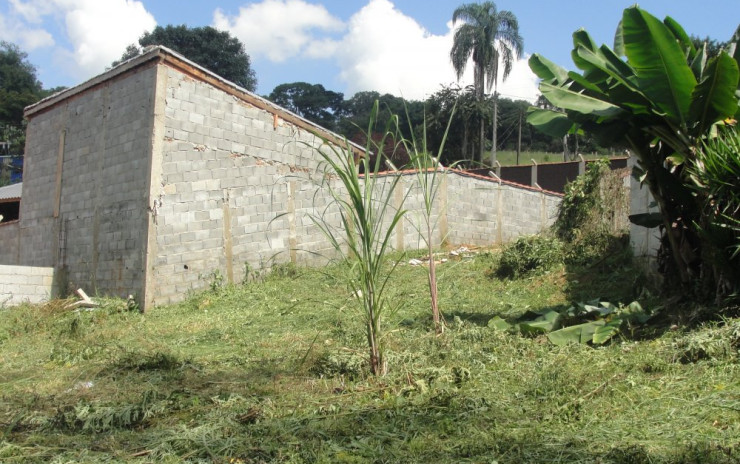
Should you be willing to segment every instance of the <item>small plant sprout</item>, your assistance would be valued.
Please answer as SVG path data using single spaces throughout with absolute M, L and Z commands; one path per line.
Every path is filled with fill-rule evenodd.
M 392 116 L 386 124 L 382 139 L 377 143 L 370 137 L 379 111 L 377 100 L 372 110 L 368 128 L 365 154 L 356 158 L 348 141 L 345 147 L 339 147 L 325 142 L 318 151 L 322 158 L 326 169 L 325 182 L 334 204 L 339 207 L 341 226 L 337 228 L 322 216 L 312 216 L 313 221 L 329 240 L 333 248 L 348 265 L 347 279 L 354 297 L 361 303 L 370 355 L 370 372 L 375 375 L 384 375 L 387 371 L 387 364 L 384 356 L 382 319 L 384 314 L 390 307 L 385 292 L 390 276 L 400 261 L 400 257 L 387 265 L 392 235 L 405 212 L 401 207 L 393 207 L 394 193 L 400 179 L 398 175 L 379 176 L 386 154 L 382 151 L 387 141 L 392 141 L 395 150 L 398 131 L 398 116 Z M 374 160 L 369 156 L 375 152 Z

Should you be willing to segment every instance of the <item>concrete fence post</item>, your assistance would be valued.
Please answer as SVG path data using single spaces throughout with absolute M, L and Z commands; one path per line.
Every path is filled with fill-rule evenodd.
M 502 187 L 502 180 L 500 176 L 489 170 L 489 175 L 497 180 L 496 203 L 496 239 L 495 243 L 500 245 L 503 241 L 502 229 L 503 225 L 503 210 Z M 498 166 L 500 170 L 500 163 Z
M 288 192 L 287 201 L 287 218 L 289 230 L 289 254 L 291 263 L 296 264 L 297 262 L 297 249 L 298 245 L 297 240 L 296 222 L 295 201 L 295 194 L 297 186 L 296 181 L 289 181 L 287 184 L 287 194 Z
M 401 176 L 394 192 L 394 206 L 397 211 L 403 208 L 405 183 L 403 177 Z M 403 251 L 405 246 L 404 241 L 404 231 L 407 220 L 404 216 L 400 219 L 399 227 L 395 228 L 396 240 L 396 250 Z
M 442 176 L 439 194 L 439 207 L 438 211 L 439 219 L 438 224 L 440 235 L 440 245 L 444 245 L 448 237 L 449 232 L 448 217 L 448 173 L 446 170 L 442 170 Z
M 223 248 L 225 257 L 225 261 L 227 281 L 230 284 L 234 284 L 233 261 L 233 251 L 231 225 L 231 213 L 229 193 L 227 189 L 223 189 L 222 205 L 223 239 Z

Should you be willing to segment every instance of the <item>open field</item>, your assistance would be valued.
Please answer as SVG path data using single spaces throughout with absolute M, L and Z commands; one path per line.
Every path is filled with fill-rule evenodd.
M 736 463 L 740 461 L 740 318 L 690 328 L 670 321 L 634 339 L 622 339 L 600 348 L 577 345 L 554 347 L 544 337 L 528 338 L 487 327 L 494 315 L 511 319 L 530 309 L 557 307 L 599 296 L 621 302 L 631 302 L 636 273 L 626 262 L 609 262 L 585 271 L 561 268 L 541 276 L 502 281 L 490 276 L 497 252 L 485 252 L 452 259 L 440 266 L 440 306 L 450 327 L 442 337 L 433 335 L 424 268 L 401 265 L 390 291 L 392 300 L 401 304 L 386 323 L 390 374 L 383 378 L 367 377 L 362 322 L 337 267 L 315 270 L 284 267 L 245 285 L 222 288 L 214 275 L 212 291 L 190 296 L 184 303 L 155 309 L 145 314 L 125 311 L 125 302 L 106 300 L 100 310 L 74 313 L 60 302 L 1 311 L 0 322 L 0 462 L 211 462 L 215 463 L 304 462 L 693 463 Z
M 563 162 L 563 157 L 562 153 L 553 153 L 534 151 L 535 152 L 525 151 L 520 153 L 519 165 L 530 165 L 533 158 L 537 163 L 558 162 Z M 502 166 L 516 165 L 516 151 L 510 151 L 506 150 L 497 152 L 497 159 Z M 583 153 L 582 155 L 586 160 L 603 158 L 603 155 Z M 488 155 L 485 161 L 490 162 L 490 155 Z

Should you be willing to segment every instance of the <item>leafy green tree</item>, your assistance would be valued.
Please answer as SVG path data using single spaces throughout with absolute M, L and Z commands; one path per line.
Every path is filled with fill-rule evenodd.
M 342 117 L 340 124 L 340 131 L 348 137 L 356 132 L 358 127 L 364 130 L 371 118 L 372 110 L 377 100 L 379 108 L 378 118 L 385 121 L 393 115 L 404 114 L 408 111 L 411 123 L 414 128 L 418 127 L 424 122 L 424 103 L 419 101 L 408 101 L 390 94 L 381 94 L 376 91 L 364 91 L 355 93 L 351 98 L 344 101 L 340 112 Z M 402 127 L 402 135 L 409 139 L 408 127 Z
M 23 114 L 25 107 L 35 103 L 41 99 L 64 88 L 60 87 L 45 91 L 36 76 L 36 69 L 27 59 L 27 54 L 14 44 L 2 41 L 0 45 L 0 140 L 3 144 L 0 155 L 6 156 L 19 157 L 23 155 L 25 143 L 25 122 Z M 11 176 L 6 164 L 0 159 L 0 185 L 9 182 Z
M 472 57 L 474 65 L 474 85 L 479 102 L 483 100 L 485 91 L 494 88 L 493 109 L 493 126 L 491 164 L 496 161 L 497 135 L 497 87 L 499 72 L 499 64 L 503 64 L 502 81 L 508 77 L 515 61 L 521 56 L 523 48 L 523 40 L 519 33 L 518 21 L 515 15 L 507 10 L 498 11 L 494 2 L 463 4 L 454 11 L 452 19 L 454 24 L 460 21 L 464 22 L 455 32 L 453 46 L 449 54 L 458 79 L 462 77 L 468 61 Z M 483 163 L 484 149 L 484 126 L 481 120 L 480 133 L 480 159 Z
M 25 107 L 38 101 L 42 91 L 42 87 L 36 76 L 35 67 L 27 61 L 27 54 L 23 52 L 14 44 L 3 41 L 0 44 L 0 125 L 8 125 L 19 126 L 23 120 L 23 111 Z
M 335 128 L 337 116 L 343 107 L 344 99 L 342 93 L 327 90 L 320 84 L 311 84 L 304 82 L 296 82 L 277 85 L 267 98 L 273 102 L 315 123 L 332 130 Z
M 583 73 L 569 72 L 537 54 L 530 57 L 530 67 L 541 78 L 540 91 L 556 107 L 563 111 L 532 108 L 528 121 L 543 130 L 560 136 L 585 130 L 599 138 L 602 143 L 622 143 L 631 148 L 639 163 L 639 173 L 661 209 L 659 222 L 663 227 L 674 271 L 682 290 L 711 291 L 717 299 L 738 288 L 740 269 L 737 260 L 717 259 L 716 252 L 727 258 L 728 249 L 718 249 L 711 236 L 702 232 L 701 226 L 707 219 L 701 208 L 707 199 L 695 189 L 689 178 L 692 169 L 704 170 L 697 153 L 704 142 L 715 134 L 718 127 L 740 118 L 739 96 L 740 92 L 740 27 L 731 40 L 728 48 L 709 60 L 705 49 L 697 50 L 683 28 L 668 16 L 663 22 L 636 6 L 625 9 L 616 33 L 613 50 L 605 45 L 598 47 L 583 29 L 573 33 L 574 47 L 572 55 L 575 64 Z M 736 186 L 738 180 L 730 175 L 724 181 Z M 633 218 L 647 225 L 650 218 Z
M 436 152 L 443 146 L 440 156 L 442 163 L 449 164 L 458 161 L 475 158 L 476 140 L 472 137 L 474 129 L 480 121 L 486 122 L 486 103 L 478 100 L 473 85 L 462 88 L 458 86 L 445 86 L 428 98 L 426 102 L 427 112 L 427 143 L 431 150 Z M 443 135 L 449 122 L 450 127 L 446 142 L 442 145 Z
M 409 124 L 402 124 L 398 129 L 403 138 L 410 139 L 413 130 L 419 131 L 423 127 L 424 119 L 424 102 L 416 101 L 406 101 L 402 98 L 389 94 L 381 94 L 375 91 L 358 92 L 349 99 L 344 101 L 340 113 L 341 117 L 338 122 L 336 130 L 350 140 L 364 146 L 368 143 L 367 137 L 371 137 L 374 142 L 379 144 L 382 139 L 388 144 L 392 141 L 387 137 L 383 137 L 383 127 L 380 122 L 388 120 L 399 114 L 408 114 Z M 383 148 L 389 154 L 388 159 L 398 166 L 405 165 L 409 160 L 408 154 L 403 146 L 395 148 L 389 145 Z M 373 118 L 373 109 L 377 102 L 378 108 Z
M 160 45 L 167 47 L 183 55 L 187 58 L 226 79 L 250 91 L 255 91 L 257 83 L 255 74 L 251 67 L 250 58 L 241 42 L 226 31 L 221 31 L 209 26 L 203 27 L 189 28 L 185 25 L 174 26 L 168 25 L 164 27 L 158 26 L 151 32 L 144 33 L 138 41 L 138 45 L 132 44 L 127 47 L 120 60 L 113 62 L 114 66 L 141 53 L 141 47 Z
M 712 58 L 718 56 L 720 52 L 725 48 L 729 46 L 729 42 L 723 42 L 713 39 L 709 37 L 701 38 L 697 36 L 691 35 L 690 38 L 693 45 L 696 50 L 700 50 L 704 47 L 706 47 L 706 53 L 708 58 Z

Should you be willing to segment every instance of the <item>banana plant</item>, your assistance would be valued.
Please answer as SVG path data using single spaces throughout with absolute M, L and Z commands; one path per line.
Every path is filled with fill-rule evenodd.
M 555 136 L 586 131 L 604 144 L 623 144 L 631 148 L 638 161 L 640 178 L 648 187 L 660 209 L 662 222 L 678 276 L 684 286 L 699 276 L 713 273 L 701 272 L 703 241 L 692 225 L 700 223 L 701 205 L 690 187 L 684 167 L 694 162 L 696 148 L 716 131 L 717 125 L 730 124 L 740 117 L 739 96 L 740 26 L 724 51 L 708 61 L 705 48 L 697 50 L 682 27 L 669 16 L 662 21 L 636 6 L 625 9 L 616 31 L 613 48 L 596 44 L 584 29 L 573 33 L 572 59 L 581 73 L 566 70 L 535 53 L 529 60 L 530 67 L 541 80 L 539 89 L 544 97 L 562 111 L 531 107 L 527 121 L 544 132 Z
M 647 312 L 636 300 L 628 305 L 615 305 L 609 302 L 596 299 L 586 303 L 580 302 L 564 310 L 558 311 L 551 309 L 527 311 L 516 324 L 510 324 L 498 316 L 489 321 L 488 326 L 496 330 L 517 332 L 526 335 L 533 335 L 546 334 L 549 341 L 556 345 L 561 346 L 573 343 L 602 345 L 623 331 L 646 323 L 662 309 L 659 307 Z

